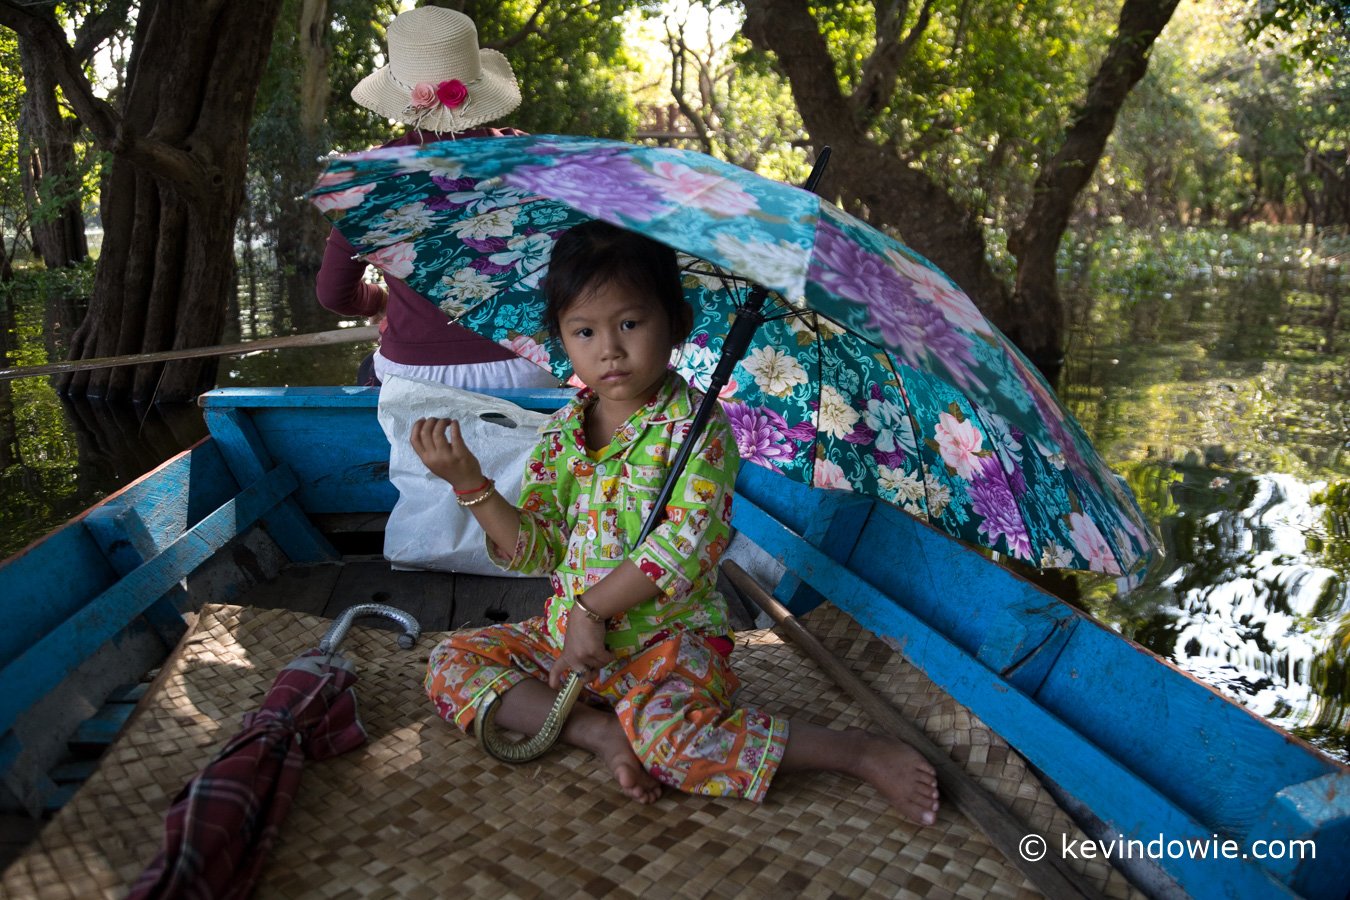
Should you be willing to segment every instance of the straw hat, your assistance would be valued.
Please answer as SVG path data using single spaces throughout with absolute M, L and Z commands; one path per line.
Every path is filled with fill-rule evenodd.
M 522 97 L 507 58 L 493 49 L 479 49 L 474 21 L 459 11 L 437 7 L 421 7 L 398 14 L 387 30 L 389 64 L 363 79 L 351 92 L 355 102 L 386 118 L 436 132 L 461 131 L 504 116 L 518 107 Z

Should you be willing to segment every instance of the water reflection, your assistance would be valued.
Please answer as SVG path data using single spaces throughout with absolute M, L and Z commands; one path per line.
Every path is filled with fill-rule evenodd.
M 1280 268 L 1192 267 L 1143 292 L 1100 282 L 1081 271 L 1075 342 L 1061 391 L 1105 457 L 1127 480 L 1163 536 L 1167 555 L 1136 590 L 1119 597 L 1115 584 L 1087 578 L 1080 583 L 1085 605 L 1096 617 L 1281 726 L 1342 758 L 1350 759 L 1350 675 L 1346 663 L 1350 637 L 1350 357 L 1339 299 L 1346 289 L 1342 273 L 1334 266 Z
M 206 430 L 199 408 L 192 404 L 139 407 L 59 397 L 48 377 L 0 381 L 0 558 L 7 557 L 204 437 Z M 0 353 L 6 365 L 39 365 L 65 358 L 65 341 L 83 313 L 85 304 L 56 291 L 45 295 L 35 290 L 16 292 L 0 301 Z M 272 351 L 222 359 L 216 379 L 220 386 L 353 384 L 360 359 L 372 348 L 364 344 Z M 293 332 L 297 323 L 304 323 L 309 331 L 335 329 L 341 322 L 321 309 L 315 317 L 304 307 L 316 306 L 310 281 L 275 273 L 243 280 L 234 325 L 225 334 L 226 343 Z
M 1171 483 L 1175 510 L 1161 520 L 1169 559 L 1140 589 L 1095 608 L 1125 634 L 1234 697 L 1253 711 L 1341 756 L 1350 756 L 1346 733 L 1348 686 L 1344 664 L 1345 641 L 1350 635 L 1350 595 L 1345 566 L 1326 556 L 1325 548 L 1342 546 L 1328 531 L 1339 520 L 1341 540 L 1345 537 L 1345 510 L 1336 511 L 1321 503 L 1326 484 L 1305 482 L 1286 474 L 1218 473 L 1208 466 L 1180 463 L 1166 468 L 1181 477 Z

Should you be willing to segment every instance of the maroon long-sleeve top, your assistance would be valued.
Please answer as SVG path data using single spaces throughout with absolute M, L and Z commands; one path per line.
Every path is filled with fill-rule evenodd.
M 316 280 L 316 294 L 321 305 L 338 315 L 368 317 L 384 312 L 385 318 L 381 331 L 380 352 L 389 361 L 405 365 L 451 365 L 493 362 L 518 358 L 513 352 L 492 341 L 453 323 L 434 303 L 417 293 L 401 280 L 385 275 L 386 287 L 364 282 L 367 263 L 354 257 L 356 249 L 334 228 L 329 236 L 323 261 Z M 511 128 L 478 128 L 451 135 L 415 130 L 386 142 L 383 147 L 400 146 L 461 138 L 521 135 L 525 133 Z

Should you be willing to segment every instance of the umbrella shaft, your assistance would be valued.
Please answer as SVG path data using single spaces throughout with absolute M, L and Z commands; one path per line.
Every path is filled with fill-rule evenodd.
M 744 304 L 737 310 L 735 320 L 724 342 L 718 365 L 713 374 L 706 394 L 715 399 L 729 381 L 736 366 L 744 356 L 757 330 L 764 320 L 762 309 L 767 296 L 767 289 L 755 284 Z
M 640 546 L 660 523 L 676 484 L 718 400 L 721 390 L 728 382 L 735 367 L 744 355 L 756 331 L 763 320 L 762 308 L 767 296 L 767 289 L 755 284 L 745 303 L 738 311 L 729 333 L 724 341 L 721 356 L 686 437 L 634 546 Z

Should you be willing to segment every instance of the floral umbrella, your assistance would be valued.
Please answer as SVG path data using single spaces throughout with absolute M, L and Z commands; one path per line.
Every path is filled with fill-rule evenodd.
M 598 218 L 665 242 L 687 256 L 686 294 L 696 311 L 695 333 L 673 362 L 697 386 L 706 388 L 733 320 L 756 284 L 768 289 L 764 320 L 721 395 L 744 458 L 815 486 L 864 492 L 899 506 L 958 538 L 1002 552 L 1032 565 L 1122 573 L 1137 570 L 1157 546 L 1132 495 L 1108 468 L 1041 376 L 950 279 L 904 245 L 807 191 L 772 181 L 703 154 L 580 137 L 537 136 L 473 139 L 377 150 L 334 158 L 309 196 L 366 260 L 409 285 L 464 325 L 565 376 L 570 372 L 562 347 L 547 334 L 539 285 L 556 237 L 580 222 Z

